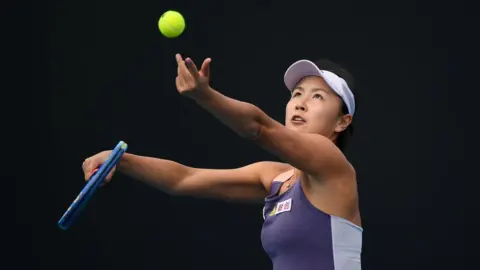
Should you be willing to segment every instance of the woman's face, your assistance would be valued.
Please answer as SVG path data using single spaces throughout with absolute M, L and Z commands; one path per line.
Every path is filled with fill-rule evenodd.
M 293 90 L 291 98 L 286 107 L 286 127 L 300 132 L 315 133 L 328 137 L 334 140 L 338 133 L 346 129 L 351 122 L 351 115 L 342 115 L 341 111 L 343 103 L 341 99 L 325 82 L 323 78 L 316 76 L 307 76 L 301 80 Z

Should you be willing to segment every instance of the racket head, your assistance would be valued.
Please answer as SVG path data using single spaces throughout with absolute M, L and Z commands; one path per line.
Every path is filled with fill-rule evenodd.
M 95 169 L 92 175 L 86 184 L 82 189 L 75 199 L 68 208 L 58 222 L 58 226 L 63 230 L 67 230 L 76 220 L 78 216 L 82 211 L 88 202 L 93 196 L 98 188 L 102 185 L 108 175 L 117 164 L 123 155 L 127 151 L 128 146 L 124 141 L 120 141 L 112 151 L 107 159 L 99 168 Z

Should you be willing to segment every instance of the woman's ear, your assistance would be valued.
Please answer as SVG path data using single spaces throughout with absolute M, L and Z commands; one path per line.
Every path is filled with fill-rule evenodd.
M 340 116 L 337 122 L 337 124 L 335 128 L 335 132 L 339 133 L 342 132 L 347 129 L 350 124 L 351 124 L 352 120 L 352 115 L 348 114 L 347 114 Z

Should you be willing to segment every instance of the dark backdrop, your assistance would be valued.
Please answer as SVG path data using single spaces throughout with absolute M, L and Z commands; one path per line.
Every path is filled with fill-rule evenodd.
M 358 171 L 364 230 L 363 269 L 436 269 L 442 266 L 460 269 L 468 256 L 464 244 L 463 204 L 467 198 L 462 192 L 464 180 L 470 178 L 463 169 L 467 159 L 466 129 L 472 126 L 465 116 L 471 108 L 465 103 L 475 95 L 452 77 L 465 72 L 463 61 L 474 20 L 466 14 L 467 8 L 460 2 L 451 4 L 405 1 L 396 2 L 280 1 L 103 1 L 54 1 L 33 4 L 32 17 L 32 122 L 39 152 L 38 163 L 22 172 L 26 177 L 16 182 L 16 241 L 17 269 L 271 269 L 271 265 L 261 246 L 262 206 L 182 197 L 172 197 L 122 175 L 117 175 L 112 183 L 99 191 L 73 227 L 64 232 L 58 229 L 56 222 L 84 185 L 81 164 L 85 158 L 100 151 L 110 149 L 120 140 L 127 141 L 131 153 L 171 159 L 195 167 L 226 168 L 242 166 L 255 161 L 278 159 L 240 138 L 191 101 L 178 95 L 175 88 L 176 64 L 174 56 L 177 52 L 193 58 L 199 66 L 205 57 L 212 57 L 212 86 L 226 95 L 256 104 L 274 118 L 283 122 L 285 104 L 289 96 L 283 84 L 283 75 L 287 67 L 297 59 L 326 57 L 345 65 L 356 78 L 359 114 L 355 117 L 356 133 L 347 154 Z M 169 40 L 161 36 L 157 27 L 158 17 L 169 8 L 183 13 L 187 21 L 187 30 L 180 38 Z

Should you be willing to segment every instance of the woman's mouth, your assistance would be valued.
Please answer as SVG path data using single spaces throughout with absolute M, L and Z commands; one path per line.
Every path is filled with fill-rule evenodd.
M 302 125 L 306 123 L 305 119 L 298 115 L 294 115 L 291 119 L 291 122 L 296 125 Z

